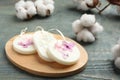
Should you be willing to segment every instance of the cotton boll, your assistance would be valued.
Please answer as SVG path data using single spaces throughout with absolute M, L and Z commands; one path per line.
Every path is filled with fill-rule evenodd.
M 25 9 L 27 10 L 27 14 L 31 16 L 33 16 L 37 14 L 36 9 L 33 2 L 31 1 L 26 1 Z
M 39 7 L 42 3 L 43 6 L 44 1 L 42 0 L 36 0 L 34 3 L 35 7 Z
M 77 41 L 92 42 L 95 41 L 95 38 L 92 33 L 87 30 L 88 29 L 83 29 L 82 31 L 77 34 Z
M 48 16 L 54 12 L 54 4 L 53 6 L 54 2 L 53 0 L 43 0 L 45 1 L 40 0 L 42 1 L 38 0 L 36 2 L 35 0 L 35 4 L 37 11 L 38 15 L 42 16 L 45 17 L 43 16 Z
M 20 7 L 25 7 L 25 1 L 23 0 L 18 1 L 15 5 L 15 9 L 19 8 Z
M 42 0 L 36 0 L 34 3 L 35 6 L 37 11 L 38 15 L 42 16 L 46 16 L 46 11 L 47 9 L 45 5 L 43 3 L 45 2 Z
M 78 18 L 78 20 L 75 20 L 72 24 L 73 31 L 77 34 L 79 32 L 83 29 L 83 25 L 82 27 L 81 22 Z
M 17 13 L 16 16 L 22 20 L 27 19 L 33 18 L 31 17 L 35 15 L 36 15 L 37 11 L 36 13 L 36 9 L 33 2 L 31 1 L 26 1 L 26 2 L 23 0 L 19 1 L 17 4 L 16 2 L 16 6 L 18 6 L 16 9 Z
M 44 0 L 36 0 L 34 3 L 35 5 L 44 4 Z
M 27 12 L 23 7 L 19 7 L 17 10 L 16 16 L 20 19 L 22 20 L 27 19 Z
M 36 9 L 35 7 L 30 7 L 29 9 L 28 7 L 27 13 L 28 15 L 33 16 L 37 14 Z
M 115 61 L 114 63 L 116 67 L 120 69 L 120 57 L 118 57 Z
M 103 31 L 103 26 L 101 26 L 97 21 L 91 28 L 90 26 L 90 31 L 95 35 L 98 33 Z
M 115 59 L 118 57 L 120 57 L 120 45 L 119 44 L 115 44 L 117 45 L 113 46 L 112 51 L 114 58 Z
M 91 5 L 93 5 L 93 0 L 85 0 L 86 4 Z
M 93 5 L 93 1 L 95 0 L 85 0 L 86 3 L 90 5 Z
M 33 8 L 34 4 L 32 1 L 26 1 L 25 4 L 25 8 L 27 9 L 32 6 Z
M 90 8 L 94 8 L 98 5 L 99 1 L 100 0 L 84 0 L 86 1 L 86 5 Z
M 87 6 L 85 1 L 83 0 L 84 1 L 79 1 L 78 4 L 77 9 L 80 10 L 85 10 L 83 11 L 89 10 L 89 7 Z
M 54 6 L 55 5 L 49 4 L 45 6 L 47 7 L 47 8 L 50 12 L 51 15 L 54 11 Z
M 87 14 L 83 14 L 80 19 L 81 20 L 81 24 L 86 27 L 90 27 L 94 25 L 96 20 L 95 17 L 95 15 Z
M 41 4 L 37 6 L 36 7 L 38 15 L 43 16 L 43 17 L 49 14 L 50 14 L 50 12 L 45 5 Z
M 26 1 L 25 6 L 25 8 L 28 12 L 28 14 L 35 15 L 36 13 L 36 9 L 33 2 L 31 1 Z

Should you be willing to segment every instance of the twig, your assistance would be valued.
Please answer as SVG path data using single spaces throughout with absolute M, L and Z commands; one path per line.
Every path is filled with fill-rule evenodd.
M 104 8 L 99 11 L 99 14 L 101 14 L 101 12 L 105 10 L 111 3 L 108 3 Z
M 99 11 L 101 10 L 97 7 L 94 7 Z

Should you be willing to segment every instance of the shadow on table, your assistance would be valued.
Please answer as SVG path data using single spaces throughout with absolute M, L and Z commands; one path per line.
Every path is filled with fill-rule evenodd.
M 85 11 L 76 9 L 76 7 L 68 7 L 68 10 L 74 12 L 72 11 L 83 14 L 85 13 L 90 14 L 94 14 L 94 12 L 90 10 Z
M 36 19 L 40 19 L 41 20 L 49 18 L 50 16 L 43 17 L 38 15 L 33 16 L 31 19 L 28 19 L 22 20 L 16 17 L 16 15 L 13 15 L 13 20 L 16 22 L 28 22 Z
M 110 19 L 108 20 L 120 22 L 120 15 L 110 14 L 103 14 L 102 16 L 102 14 L 99 16 L 106 18 Z

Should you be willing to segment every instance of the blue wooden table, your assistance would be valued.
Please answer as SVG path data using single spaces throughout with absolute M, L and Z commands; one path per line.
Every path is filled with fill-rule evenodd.
M 98 12 L 94 10 L 85 12 L 76 10 L 72 0 L 55 0 L 55 11 L 52 15 L 52 16 L 45 18 L 40 18 L 36 17 L 30 20 L 26 21 L 22 21 L 15 17 L 15 11 L 14 4 L 15 4 L 17 0 L 0 0 L 0 80 L 120 80 L 120 70 L 116 69 L 113 64 L 113 54 L 111 53 L 111 49 L 117 42 L 120 36 L 120 16 L 115 13 L 115 8 L 108 7 L 101 15 L 97 13 Z M 88 43 L 78 42 L 79 43 L 87 50 L 89 59 L 86 67 L 85 70 L 80 73 L 76 74 L 75 75 L 62 78 L 49 78 L 33 75 L 26 72 L 20 69 L 15 66 L 7 59 L 5 50 L 4 48 L 6 43 L 9 39 L 17 34 L 19 34 L 20 30 L 26 27 L 28 27 L 29 32 L 30 31 L 34 31 L 34 28 L 38 25 L 44 26 L 45 29 L 57 28 L 62 31 L 64 35 L 72 39 L 76 40 L 74 32 L 72 30 L 72 22 L 77 19 L 79 19 L 82 14 L 84 14 L 85 13 L 90 13 L 95 15 L 96 16 L 96 20 L 101 23 L 104 27 L 104 31 L 102 33 L 98 34 L 98 37 L 96 41 L 92 43 Z M 103 4 L 107 3 L 104 1 L 103 1 L 104 2 Z

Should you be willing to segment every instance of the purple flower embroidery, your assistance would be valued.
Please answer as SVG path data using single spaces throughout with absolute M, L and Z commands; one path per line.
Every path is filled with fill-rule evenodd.
M 72 50 L 75 44 L 71 42 L 63 41 L 62 41 L 61 45 L 58 41 L 55 45 L 55 48 L 61 53 L 62 53 L 63 58 L 65 59 L 69 57 L 69 53 L 73 51 Z
M 23 48 L 27 48 L 29 46 L 33 44 L 32 39 L 31 37 L 22 37 L 22 39 L 19 43 L 18 41 L 18 45 L 22 46 Z
M 63 50 L 68 51 L 72 51 L 73 46 L 74 48 L 74 43 L 70 42 L 62 41 Z

